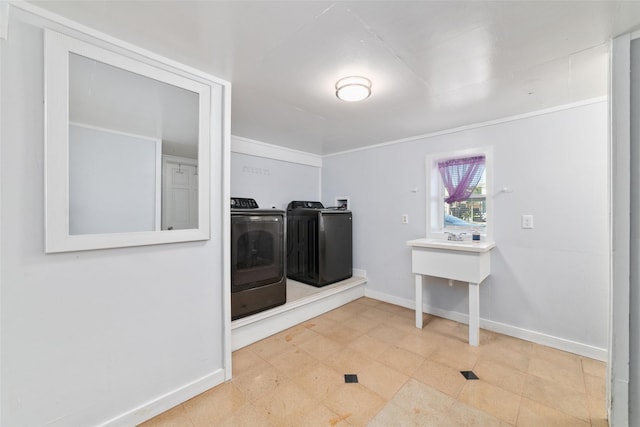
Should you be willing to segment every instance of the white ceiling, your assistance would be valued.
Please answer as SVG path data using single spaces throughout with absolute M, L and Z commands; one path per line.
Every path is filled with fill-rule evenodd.
M 266 1 L 100 1 L 33 2 L 40 6 L 114 36 L 195 67 L 232 82 L 232 134 L 317 154 L 328 154 L 599 97 L 607 95 L 608 39 L 640 27 L 640 2 L 600 1 L 543 2 L 539 1 L 490 2 L 486 1 L 358 1 L 354 2 Z M 336 99 L 334 84 L 341 77 L 361 74 L 373 80 L 372 97 L 360 103 L 347 103 Z

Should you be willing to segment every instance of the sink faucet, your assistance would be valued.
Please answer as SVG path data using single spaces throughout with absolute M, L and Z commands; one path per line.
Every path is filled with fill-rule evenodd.
M 447 236 L 447 240 L 452 241 L 463 241 L 464 239 L 464 237 L 463 236 L 467 234 L 465 233 L 460 233 L 458 234 L 450 232 L 446 232 Z

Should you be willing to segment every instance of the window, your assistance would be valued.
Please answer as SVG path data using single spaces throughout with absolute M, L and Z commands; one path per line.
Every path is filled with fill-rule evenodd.
M 487 237 L 490 233 L 490 198 L 488 198 L 491 172 L 491 150 L 487 148 L 481 149 L 465 150 L 428 156 L 426 161 L 427 173 L 428 204 L 427 209 L 427 236 L 435 237 L 446 232 L 452 232 L 456 233 L 478 231 Z

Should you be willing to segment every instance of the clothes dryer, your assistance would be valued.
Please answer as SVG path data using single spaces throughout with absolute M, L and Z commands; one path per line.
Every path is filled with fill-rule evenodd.
M 286 303 L 285 236 L 285 211 L 272 209 L 260 209 L 254 199 L 238 198 L 231 198 L 231 312 L 233 321 Z

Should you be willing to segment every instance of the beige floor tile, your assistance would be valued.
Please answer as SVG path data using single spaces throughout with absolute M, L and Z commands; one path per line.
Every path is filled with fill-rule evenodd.
M 320 401 L 324 401 L 330 392 L 334 387 L 344 383 L 344 374 L 333 369 L 324 364 L 319 364 L 305 372 L 302 372 L 294 378 L 294 382 L 311 395 Z
M 553 363 L 557 366 L 567 367 L 569 369 L 573 368 L 577 366 L 582 367 L 582 361 L 580 356 L 567 352 L 546 346 L 536 344 L 532 344 L 532 357 L 543 359 Z
M 358 304 L 362 304 L 371 307 L 376 306 L 383 303 L 381 301 L 374 299 L 365 297 L 361 297 L 353 302 L 353 303 Z
M 345 346 L 322 335 L 318 334 L 313 340 L 307 341 L 299 345 L 298 347 L 309 353 L 312 356 L 319 360 L 324 360 L 329 357 L 333 357 L 337 353 L 343 350 Z
M 273 336 L 276 338 L 284 340 L 286 342 L 295 345 L 299 345 L 305 342 L 313 339 L 317 337 L 317 333 L 312 330 L 301 325 L 296 326 L 288 329 Z
M 324 314 L 323 316 L 329 319 L 333 320 L 342 324 L 345 324 L 345 321 L 358 313 L 367 309 L 365 306 L 360 309 L 353 310 L 352 306 L 346 305 L 348 306 L 343 306 L 330 311 Z
M 365 334 L 356 339 L 352 342 L 346 346 L 369 356 L 375 358 L 379 356 L 391 346 L 390 344 L 384 341 L 370 337 L 370 336 Z
M 260 410 L 250 403 L 246 404 L 240 408 L 229 417 L 216 424 L 216 426 L 223 427 L 270 427 L 274 425 L 268 420 L 266 415 Z
M 442 337 L 437 334 L 425 331 L 425 332 L 417 334 L 407 334 L 402 340 L 397 343 L 398 348 L 399 347 L 417 354 L 423 357 L 428 357 L 442 345 Z
M 370 307 L 366 305 L 355 303 L 352 303 L 341 306 L 343 307 L 338 308 L 346 313 L 350 314 L 349 318 L 355 316 L 357 316 L 362 312 L 369 309 Z
M 413 378 L 450 396 L 456 398 L 465 384 L 467 380 L 463 377 L 459 371 L 452 368 L 430 360 L 425 360 L 413 374 Z
M 333 328 L 324 332 L 323 335 L 328 338 L 339 343 L 340 344 L 345 346 L 349 344 L 364 334 L 364 333 L 355 329 L 342 325 L 338 325 Z
M 407 333 L 396 328 L 389 326 L 385 324 L 381 324 L 376 328 L 370 330 L 367 334 L 372 337 L 383 341 L 393 345 L 397 345 L 397 343 L 403 340 Z
M 608 420 L 604 419 L 592 419 L 591 422 L 591 427 L 609 427 L 609 423 Z
M 468 344 L 469 342 L 469 326 L 462 323 L 458 323 L 453 331 L 450 335 L 452 338 L 456 338 L 458 342 L 459 341 Z M 488 337 L 482 329 L 480 329 L 480 345 L 485 344 L 486 341 L 488 341 Z
M 519 427 L 538 427 L 542 426 L 549 427 L 587 427 L 591 424 L 583 420 L 572 417 L 562 412 L 523 397 L 516 425 Z
M 385 319 L 376 319 L 369 317 L 362 316 L 361 314 L 356 315 L 348 319 L 348 326 L 353 329 L 357 330 L 361 332 L 366 333 L 373 329 L 377 328 Z
M 531 360 L 529 366 L 529 374 L 535 375 L 541 378 L 581 391 L 585 391 L 585 381 L 583 376 L 581 363 L 563 363 L 559 365 L 551 361 L 538 358 L 534 356 Z
M 365 426 L 382 408 L 386 402 L 382 397 L 358 383 L 351 383 L 336 386 L 331 389 L 328 397 L 323 403 L 340 417 L 352 425 Z
M 359 351 L 347 347 L 335 354 L 331 357 L 324 360 L 324 363 L 341 374 L 357 374 L 375 361 Z
M 328 318 L 323 315 L 317 317 L 313 318 L 308 321 L 303 323 L 304 327 L 308 328 L 317 333 L 323 334 L 327 331 L 331 330 L 341 324 L 335 321 Z
M 587 404 L 592 421 L 597 419 L 600 423 L 607 418 L 606 399 L 606 390 L 605 379 L 589 375 L 585 375 L 585 381 L 587 396 Z
M 377 307 L 378 308 L 392 314 L 396 314 L 406 309 L 405 308 L 398 305 L 393 304 L 385 302 L 381 302 Z
M 268 361 L 272 357 L 276 355 L 285 351 L 289 350 L 294 347 L 291 343 L 285 341 L 283 338 L 279 337 L 272 336 L 264 339 L 248 346 L 248 348 L 263 359 Z
M 573 388 L 567 387 L 541 378 L 534 375 L 529 375 L 526 380 L 523 392 L 523 397 L 561 411 L 570 416 L 587 421 L 589 420 L 589 413 L 587 405 L 587 397 L 584 391 L 580 392 Z
M 233 413 L 247 403 L 246 396 L 236 386 L 233 382 L 226 382 L 185 402 L 183 405 L 190 419 L 195 427 L 204 427 L 214 425 L 232 416 Z
M 400 407 L 393 402 L 389 402 L 384 407 L 367 426 L 370 427 L 403 427 L 418 426 L 414 414 Z
M 265 361 L 251 350 L 249 347 L 245 347 L 232 353 L 232 374 L 234 377 L 240 374 L 258 366 L 259 365 L 264 365 L 268 362 Z
M 473 372 L 482 380 L 518 395 L 521 395 L 527 375 L 525 373 L 511 367 L 489 360 L 479 360 L 473 368 Z
M 392 346 L 384 352 L 378 357 L 376 359 L 388 366 L 406 375 L 411 376 L 423 362 L 425 358 L 419 355 L 399 347 Z
M 499 419 L 475 408 L 458 401 L 456 400 L 447 414 L 449 417 L 456 425 L 468 427 L 501 427 L 502 421 Z
M 593 423 L 598 423 L 598 425 L 602 425 L 602 423 L 607 421 L 607 412 L 606 401 L 603 399 L 599 400 L 588 398 L 587 403 L 592 424 Z
M 583 371 L 584 375 L 589 375 L 603 379 L 607 378 L 606 377 L 606 363 L 596 360 L 583 357 L 581 359 Z
M 443 345 L 434 351 L 429 357 L 429 359 L 448 366 L 460 371 L 463 370 L 472 370 L 478 360 L 480 352 L 479 347 L 470 346 L 468 343 L 462 343 L 449 340 Z
M 313 357 L 307 352 L 299 348 L 294 348 L 272 357 L 269 361 L 279 372 L 288 377 L 292 378 L 296 376 L 299 372 L 308 370 L 319 363 L 319 360 Z
M 336 427 L 348 427 L 349 425 L 344 418 L 329 409 L 329 408 L 322 404 L 317 404 L 315 407 L 298 417 L 290 417 L 287 421 L 288 425 L 299 427 L 303 426 L 306 427 L 323 427 L 327 426 Z
M 400 307 L 400 308 L 396 314 L 396 316 L 402 317 L 411 320 L 415 328 L 415 310 L 411 308 Z
M 533 348 L 534 344 L 528 341 L 517 338 L 499 334 L 494 334 L 494 339 L 487 343 L 485 343 L 484 347 L 495 347 L 499 348 L 503 350 L 509 350 L 514 351 L 520 353 L 524 355 L 531 356 L 533 352 Z
M 358 375 L 359 383 L 388 400 L 392 398 L 395 393 L 404 385 L 409 378 L 407 375 L 401 373 L 378 362 L 375 362 L 363 369 Z
M 359 315 L 359 316 L 373 319 L 374 321 L 377 320 L 383 320 L 389 317 L 389 313 L 385 311 L 380 309 L 376 306 L 374 306 L 362 311 Z
M 500 419 L 512 424 L 515 424 L 520 403 L 520 396 L 480 380 L 467 381 L 459 395 L 458 400 Z
M 420 414 L 415 414 L 414 418 L 417 426 L 424 427 L 461 427 L 458 423 L 453 420 L 449 415 L 438 412 L 429 414 L 419 413 Z
M 290 421 L 301 417 L 306 413 L 314 408 L 319 403 L 314 399 L 300 387 L 291 381 L 278 387 L 272 392 L 255 401 L 255 406 L 262 410 L 272 424 L 277 425 L 291 425 Z
M 435 316 L 430 316 L 424 319 L 423 328 L 430 331 L 435 332 L 442 334 L 451 336 L 455 336 L 457 332 L 458 327 L 458 323 L 454 321 Z
M 414 379 L 410 378 L 404 386 L 393 397 L 392 402 L 409 412 L 420 416 L 420 418 L 436 413 L 447 413 L 455 401 L 454 399 L 441 392 Z
M 183 405 L 179 405 L 163 413 L 150 420 L 139 425 L 138 427 L 194 427 Z
M 415 327 L 415 318 L 410 319 L 406 317 L 395 314 L 391 314 L 385 319 L 384 323 L 385 325 L 393 328 L 408 334 L 418 334 L 421 330 Z
M 530 351 L 525 351 L 524 353 L 508 345 L 496 344 L 492 343 L 488 345 L 481 345 L 480 347 L 479 360 L 489 360 L 518 370 L 525 373 L 528 372 L 530 360 L 531 360 Z
M 478 347 L 468 346 L 466 325 L 422 313 L 426 323 L 423 329 L 415 328 L 413 310 L 366 298 L 361 298 L 328 313 L 317 317 L 233 353 L 233 379 L 186 402 L 145 423 L 142 427 L 259 426 L 331 426 L 346 427 L 350 425 L 379 427 L 408 426 L 460 427 L 465 426 L 499 427 L 520 426 L 581 426 L 607 427 L 605 396 L 606 365 L 602 362 L 484 330 Z M 472 369 L 481 379 L 476 381 L 466 381 L 458 371 Z M 358 374 L 360 383 L 345 384 L 343 375 L 348 373 Z
M 232 379 L 231 383 L 235 384 L 237 388 L 244 393 L 248 400 L 253 402 L 274 391 L 277 387 L 290 380 L 269 363 L 266 367 L 260 366 L 243 373 Z
M 605 379 L 589 375 L 585 375 L 584 378 L 585 382 L 585 386 L 586 392 L 588 397 L 595 400 L 600 400 L 604 401 L 606 397 L 606 386 Z

